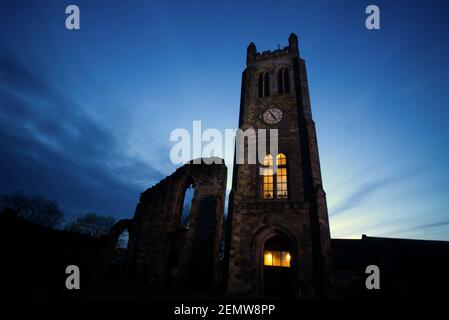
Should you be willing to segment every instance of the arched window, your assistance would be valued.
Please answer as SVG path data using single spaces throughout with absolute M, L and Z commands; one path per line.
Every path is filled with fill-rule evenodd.
M 276 183 L 276 193 L 277 191 L 276 197 L 278 198 L 282 198 L 286 199 L 288 197 L 287 182 L 287 161 L 286 157 L 283 153 L 279 153 L 277 156 L 277 162 Z
M 264 96 L 268 97 L 269 95 L 270 97 L 270 89 L 269 76 L 269 72 L 267 72 L 269 71 L 265 72 L 264 79 Z
M 263 97 L 263 83 L 264 81 L 263 74 L 262 72 L 259 76 L 258 81 L 258 96 L 259 98 Z
M 186 185 L 184 193 L 183 201 L 181 209 L 181 212 L 179 220 L 179 225 L 182 229 L 183 228 L 187 229 L 189 225 L 190 215 L 191 214 L 192 202 L 194 195 L 194 187 L 193 182 L 190 178 Z
M 283 80 L 284 88 L 284 93 L 290 93 L 290 78 L 288 69 L 284 69 L 284 82 Z
M 278 94 L 281 95 L 284 93 L 283 76 L 283 74 L 282 69 L 278 71 Z
M 263 179 L 262 186 L 262 199 L 288 199 L 287 176 L 287 161 L 286 157 L 283 153 L 279 153 L 276 158 L 277 162 L 277 168 L 276 173 L 274 173 L 273 162 L 273 157 L 269 154 L 264 157 L 262 168 L 262 175 Z
M 289 70 L 286 68 L 282 69 L 281 68 L 278 72 L 278 95 L 281 95 L 290 93 L 290 81 Z
M 263 198 L 266 199 L 272 199 L 274 196 L 274 187 L 273 166 L 273 157 L 269 154 L 264 157 L 263 166 Z
M 112 257 L 110 273 L 110 277 L 114 278 L 118 278 L 123 273 L 126 261 L 128 249 L 129 241 L 129 234 L 128 229 L 124 229 L 118 237 L 112 252 Z

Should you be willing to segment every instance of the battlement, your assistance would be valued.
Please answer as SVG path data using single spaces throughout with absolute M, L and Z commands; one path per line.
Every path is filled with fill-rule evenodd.
M 269 50 L 258 52 L 255 44 L 252 41 L 247 48 L 247 58 L 246 62 L 248 66 L 259 61 L 275 58 L 292 54 L 299 54 L 298 44 L 298 40 L 297 36 L 293 33 L 291 33 L 288 39 L 290 45 L 282 48 L 283 49 L 272 50 L 274 51 Z

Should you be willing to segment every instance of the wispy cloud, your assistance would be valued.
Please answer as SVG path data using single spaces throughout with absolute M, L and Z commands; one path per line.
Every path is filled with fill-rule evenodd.
M 402 233 L 416 231 L 423 231 L 423 233 L 426 233 L 425 229 L 431 229 L 445 227 L 449 227 L 449 219 L 444 219 L 446 220 L 442 220 L 430 223 L 426 223 L 410 226 L 411 227 L 402 228 L 395 230 L 384 235 L 388 236 L 395 235 Z
M 63 206 L 74 212 L 89 210 L 102 211 L 98 213 L 117 215 L 131 215 L 139 194 L 144 188 L 143 183 L 149 184 L 161 178 L 162 174 L 132 152 L 124 142 L 116 138 L 113 133 L 85 113 L 82 108 L 69 98 L 56 91 L 50 84 L 35 74 L 17 59 L 4 50 L 0 50 L 0 142 L 3 154 L 0 160 L 0 192 L 8 192 L 17 189 L 38 193 L 60 200 Z
M 329 209 L 330 213 L 330 216 L 335 216 L 345 212 L 351 209 L 361 206 L 368 201 L 370 197 L 378 191 L 398 181 L 403 178 L 400 176 L 395 176 L 368 182 L 359 186 L 356 190 L 334 206 Z

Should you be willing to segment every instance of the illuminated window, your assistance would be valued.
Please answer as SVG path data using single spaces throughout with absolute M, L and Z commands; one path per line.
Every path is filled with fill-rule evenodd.
M 276 174 L 274 174 L 273 163 L 273 157 L 270 155 L 266 155 L 264 158 L 262 171 L 263 181 L 262 195 L 263 199 L 288 199 L 287 180 L 287 161 L 286 156 L 282 153 L 277 154 L 277 169 Z
M 290 252 L 286 251 L 279 251 L 265 250 L 264 253 L 264 265 L 266 266 L 281 267 L 290 267 L 291 265 L 291 257 Z
M 280 152 L 277 156 L 277 163 L 278 165 L 276 177 L 277 187 L 277 198 L 287 198 L 288 195 L 287 190 L 287 176 L 286 159 L 285 155 L 281 153 Z
M 272 199 L 274 196 L 274 184 L 273 167 L 272 169 L 273 163 L 273 158 L 271 155 L 267 155 L 264 157 L 263 166 L 264 166 L 263 171 L 263 198 L 266 199 Z
M 264 265 L 271 266 L 273 265 L 272 252 L 270 251 L 265 251 L 264 256 Z

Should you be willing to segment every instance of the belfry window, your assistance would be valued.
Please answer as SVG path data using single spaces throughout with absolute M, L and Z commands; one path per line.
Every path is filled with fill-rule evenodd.
M 270 96 L 270 81 L 269 72 L 267 71 L 259 74 L 258 81 L 258 97 L 260 98 Z
M 288 69 L 285 69 L 284 72 L 284 93 L 290 93 L 290 77 Z
M 284 87 L 283 74 L 282 70 L 279 70 L 278 73 L 278 94 L 281 95 L 284 93 Z
M 289 72 L 287 68 L 283 69 L 279 69 L 277 79 L 278 83 L 278 95 L 281 95 L 290 93 L 290 77 Z
M 287 161 L 286 157 L 283 153 L 279 153 L 276 158 L 277 164 L 277 168 L 276 173 L 274 172 L 273 161 L 273 157 L 269 154 L 264 157 L 262 168 L 262 175 L 263 179 L 262 188 L 262 199 L 288 199 L 287 176 Z
M 258 97 L 261 98 L 263 97 L 263 89 L 264 77 L 262 72 L 259 76 L 258 81 Z
M 269 77 L 269 73 L 267 72 L 265 72 L 264 81 L 264 96 L 268 97 L 269 95 L 270 97 L 270 88 Z

